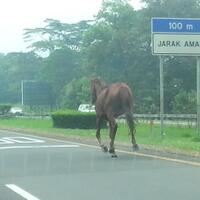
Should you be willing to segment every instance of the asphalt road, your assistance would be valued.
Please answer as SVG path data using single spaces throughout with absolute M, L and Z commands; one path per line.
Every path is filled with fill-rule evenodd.
M 200 196 L 200 165 L 196 165 L 186 161 L 185 163 L 171 161 L 165 158 L 153 157 L 147 157 L 144 155 L 136 155 L 126 152 L 118 152 L 118 158 L 111 158 L 109 154 L 104 154 L 97 148 L 91 146 L 45 138 L 5 131 L 0 131 L 0 200 L 100 200 L 158 200 L 199 200 Z

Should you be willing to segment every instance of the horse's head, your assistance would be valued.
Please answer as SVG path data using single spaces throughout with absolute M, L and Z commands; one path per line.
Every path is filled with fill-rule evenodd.
M 91 80 L 91 87 L 92 99 L 92 103 L 93 105 L 96 101 L 99 94 L 105 86 L 105 85 L 99 78 L 95 78 Z

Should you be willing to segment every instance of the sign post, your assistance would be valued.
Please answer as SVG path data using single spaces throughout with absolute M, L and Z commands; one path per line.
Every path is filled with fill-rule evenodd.
M 197 60 L 197 131 L 199 137 L 200 135 L 200 58 L 198 55 Z
M 160 56 L 159 58 L 160 64 L 159 69 L 160 67 L 160 125 L 161 123 L 160 130 L 161 136 L 164 136 L 164 87 L 163 72 L 163 56 Z
M 197 56 L 197 132 L 200 137 L 200 19 L 196 19 L 194 18 L 190 19 L 180 18 L 152 18 L 151 30 L 152 34 L 152 55 L 160 55 L 160 109 L 161 129 L 161 133 L 163 136 L 163 119 L 164 107 L 163 76 L 163 55 L 184 56 Z

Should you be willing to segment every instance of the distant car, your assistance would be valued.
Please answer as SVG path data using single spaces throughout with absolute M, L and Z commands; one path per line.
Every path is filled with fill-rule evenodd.
M 22 108 L 18 107 L 12 107 L 9 112 L 14 115 L 22 115 L 23 113 L 23 112 Z
M 78 111 L 83 112 L 95 112 L 95 106 L 94 105 L 86 104 L 80 104 L 78 110 Z

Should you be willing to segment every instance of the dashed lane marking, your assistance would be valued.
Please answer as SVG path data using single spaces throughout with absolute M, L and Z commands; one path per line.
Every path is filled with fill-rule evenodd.
M 14 184 L 6 184 L 6 188 L 7 187 L 19 195 L 27 200 L 39 200 L 39 199 L 23 189 Z

